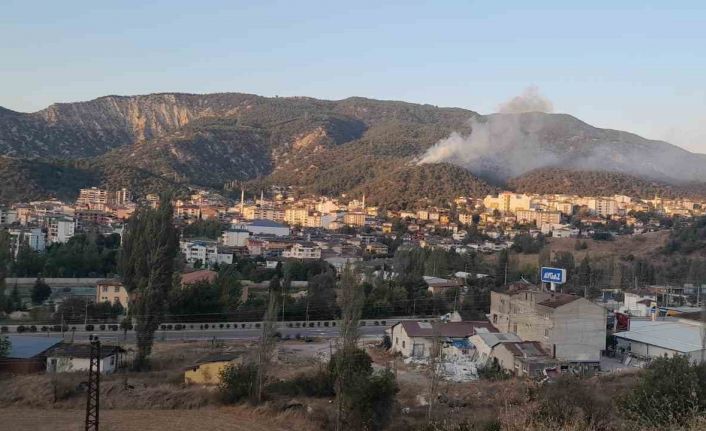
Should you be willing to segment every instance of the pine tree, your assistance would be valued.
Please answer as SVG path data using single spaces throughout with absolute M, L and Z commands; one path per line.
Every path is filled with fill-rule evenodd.
M 163 319 L 169 291 L 171 287 L 175 261 L 178 251 L 178 232 L 173 223 L 173 209 L 168 195 L 163 195 L 157 209 L 141 208 L 129 219 L 124 235 L 123 246 L 119 262 L 119 269 L 123 283 L 131 298 L 130 312 L 136 322 L 135 328 L 137 337 L 137 355 L 135 363 L 135 369 L 145 368 L 152 348 L 154 334 Z
M 51 296 L 52 292 L 51 287 L 44 282 L 41 278 L 37 278 L 32 288 L 31 293 L 31 300 L 34 305 L 39 305 L 43 303 L 47 299 Z

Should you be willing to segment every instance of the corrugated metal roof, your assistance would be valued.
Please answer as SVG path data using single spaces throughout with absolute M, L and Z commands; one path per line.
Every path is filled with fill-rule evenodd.
M 10 350 L 6 358 L 21 359 L 28 359 L 38 355 L 55 345 L 63 341 L 62 338 L 53 337 L 33 336 L 9 335 L 7 337 L 11 344 Z
M 678 321 L 651 321 L 631 320 L 630 325 L 630 330 L 613 334 L 617 337 L 628 340 L 647 344 L 683 353 L 698 351 L 703 350 L 700 325 L 687 323 Z

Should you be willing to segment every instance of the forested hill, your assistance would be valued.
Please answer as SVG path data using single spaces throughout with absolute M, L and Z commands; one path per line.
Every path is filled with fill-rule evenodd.
M 641 178 L 631 175 L 607 171 L 591 171 L 545 168 L 532 171 L 521 176 L 510 179 L 507 183 L 507 187 L 520 193 L 544 193 L 573 194 L 585 196 L 593 195 L 606 196 L 617 194 L 622 194 L 633 197 L 651 198 L 655 196 L 660 196 L 666 198 L 693 197 L 706 196 L 706 183 L 686 183 L 670 184 L 660 181 Z
M 680 174 L 706 182 L 706 158 L 662 142 L 646 140 L 628 133 L 594 128 L 571 116 L 547 114 L 493 115 L 484 117 L 470 110 L 358 98 L 330 101 L 302 97 L 270 98 L 241 93 L 195 94 L 164 93 L 141 96 L 108 96 L 85 102 L 56 104 L 35 113 L 20 113 L 0 108 L 0 156 L 8 156 L 0 166 L 0 177 L 15 181 L 0 194 L 0 202 L 35 197 L 72 195 L 82 186 L 131 187 L 138 195 L 168 187 L 200 186 L 221 189 L 226 182 L 251 181 L 253 187 L 274 184 L 296 187 L 303 192 L 334 194 L 346 192 L 369 195 L 372 202 L 397 207 L 410 206 L 421 200 L 445 201 L 457 195 L 481 196 L 501 186 L 530 191 L 596 194 L 606 190 L 629 194 L 653 193 L 654 189 L 676 187 Z M 493 124 L 489 138 L 502 149 L 500 156 L 488 151 L 488 147 L 463 147 L 434 163 L 418 165 L 430 148 L 452 136 L 468 137 L 473 128 Z M 509 175 L 507 167 L 516 161 L 559 160 L 557 155 L 575 162 L 555 178 L 524 170 L 517 175 Z M 620 172 L 630 166 L 632 178 L 600 173 L 572 179 L 569 172 L 605 170 Z M 620 149 L 605 160 L 596 159 L 596 152 L 607 147 Z M 684 168 L 665 171 L 661 166 L 666 162 Z M 482 169 L 464 159 L 480 160 Z M 59 180 L 42 180 L 36 173 L 42 171 L 46 178 Z M 35 163 L 39 171 L 26 170 Z M 700 192 L 698 183 L 690 190 Z M 634 174 L 642 167 L 645 175 Z M 536 152 L 527 142 L 538 145 Z

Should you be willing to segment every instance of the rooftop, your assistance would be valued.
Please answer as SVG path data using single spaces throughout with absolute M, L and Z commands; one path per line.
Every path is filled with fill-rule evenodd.
M 413 337 L 430 337 L 439 336 L 455 338 L 463 338 L 474 335 L 481 332 L 497 332 L 490 322 L 482 321 L 442 322 L 403 321 L 399 323 L 404 329 L 408 336 Z
M 60 344 L 56 345 L 47 351 L 47 356 L 80 358 L 91 358 L 91 344 L 70 344 L 61 342 Z M 121 347 L 113 345 L 101 345 L 101 358 L 105 358 L 124 351 Z
M 519 341 L 517 342 L 508 342 L 502 344 L 515 356 L 525 358 L 542 357 L 548 356 L 547 355 L 542 348 L 540 343 L 535 341 Z
M 564 305 L 568 304 L 580 298 L 575 295 L 560 293 L 555 293 L 549 298 L 545 300 L 537 303 L 539 305 L 544 306 L 552 308 L 557 308 Z
M 214 271 L 208 270 L 200 270 L 192 272 L 183 274 L 182 273 L 181 280 L 182 285 L 192 284 L 203 281 L 212 282 L 214 281 L 218 274 Z
M 616 333 L 615 337 L 651 345 L 683 353 L 698 351 L 703 349 L 701 332 L 702 326 L 696 323 L 692 323 L 676 320 L 660 320 L 656 321 L 646 320 L 631 320 L 630 325 L 630 330 Z
M 264 227 L 272 227 L 287 228 L 287 226 L 270 220 L 264 219 L 255 219 L 246 224 L 249 226 Z
M 62 342 L 62 338 L 52 337 L 23 336 L 21 335 L 8 335 L 7 337 L 11 344 L 7 357 L 13 359 L 28 359 L 40 355 L 47 350 L 58 343 Z

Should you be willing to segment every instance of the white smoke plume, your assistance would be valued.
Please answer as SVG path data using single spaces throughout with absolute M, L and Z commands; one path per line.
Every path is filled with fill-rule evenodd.
M 426 151 L 418 163 L 436 163 L 447 162 L 464 167 L 476 175 L 499 181 L 522 174 L 531 170 L 557 163 L 559 159 L 551 152 L 543 149 L 538 137 L 538 132 L 541 124 L 531 118 L 514 115 L 494 115 L 488 117 L 470 120 L 472 131 L 468 136 L 454 131 L 449 137 L 438 142 Z
M 541 94 L 537 86 L 531 86 L 524 89 L 523 93 L 503 103 L 498 108 L 499 113 L 515 113 L 538 112 L 549 113 L 553 112 L 553 103 Z

